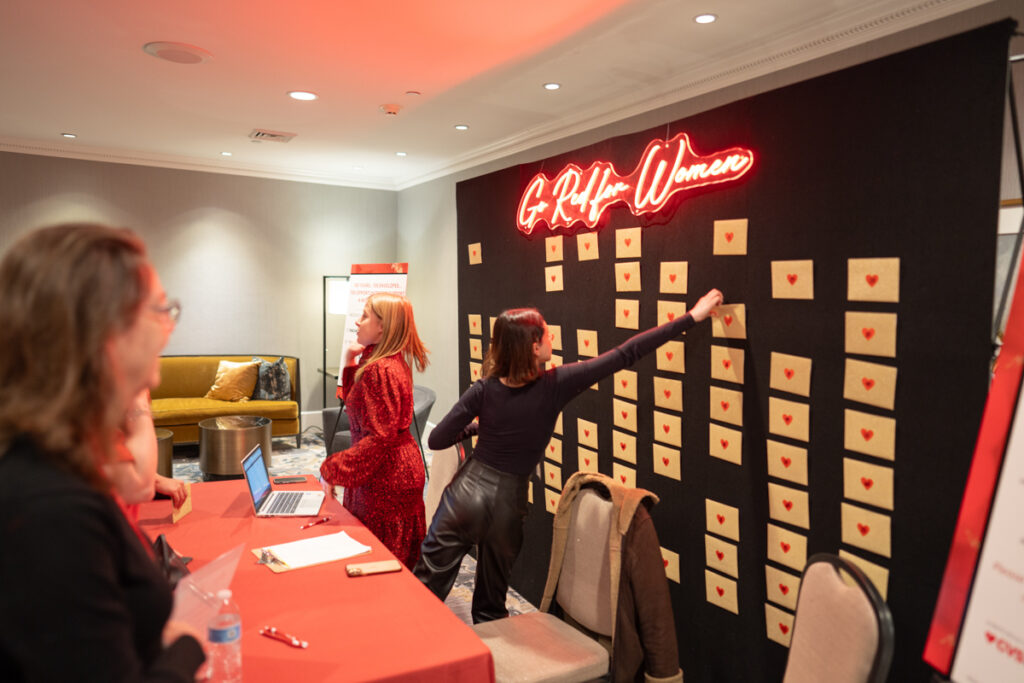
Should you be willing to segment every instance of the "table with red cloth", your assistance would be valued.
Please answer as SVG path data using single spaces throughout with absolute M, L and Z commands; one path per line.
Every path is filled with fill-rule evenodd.
M 304 530 L 298 529 L 308 518 L 256 518 L 243 480 L 192 484 L 192 512 L 173 525 L 170 500 L 155 501 L 141 505 L 139 524 L 154 539 L 162 532 L 177 553 L 194 558 L 189 568 L 195 571 L 241 542 L 246 545 L 231 586 L 242 616 L 244 677 L 246 681 L 451 681 L 494 682 L 491 652 L 478 637 L 404 567 L 398 572 L 349 578 L 344 569 L 350 563 L 387 560 L 395 557 L 353 516 L 334 499 L 326 500 L 320 514 L 333 516 L 330 521 Z M 370 554 L 276 574 L 258 563 L 250 549 L 341 531 L 373 549 Z M 297 649 L 259 634 L 262 626 L 273 626 L 310 643 L 307 649 Z M 290 490 L 319 488 L 310 476 L 305 485 L 285 487 Z

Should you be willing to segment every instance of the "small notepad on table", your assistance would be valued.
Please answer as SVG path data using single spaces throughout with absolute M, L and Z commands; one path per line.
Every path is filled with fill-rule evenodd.
M 260 558 L 263 550 L 269 550 L 282 565 L 277 563 L 267 565 L 272 571 L 279 572 L 345 559 L 371 552 L 371 547 L 355 541 L 344 531 L 339 532 L 252 550 L 253 554 Z

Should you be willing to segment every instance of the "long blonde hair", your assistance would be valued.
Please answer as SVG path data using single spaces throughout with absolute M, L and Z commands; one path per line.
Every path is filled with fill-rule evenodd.
M 397 353 L 401 353 L 406 364 L 410 369 L 410 377 L 413 363 L 419 372 L 423 372 L 429 363 L 427 357 L 429 353 L 417 333 L 412 306 L 408 299 L 400 295 L 383 292 L 372 294 L 367 300 L 367 304 L 375 315 L 381 319 L 383 331 L 382 337 L 373 350 L 370 356 L 356 372 L 354 381 L 358 381 L 364 371 L 374 362 Z

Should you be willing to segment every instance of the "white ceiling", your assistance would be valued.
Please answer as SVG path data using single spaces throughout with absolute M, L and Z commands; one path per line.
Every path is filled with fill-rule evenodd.
M 465 0 L 394 0 L 387 2 L 340 0 L 245 0 L 0 0 L 0 150 L 397 190 L 603 124 L 812 59 L 977 6 L 986 0 Z M 214 55 L 207 63 L 183 66 L 144 54 L 141 46 L 152 41 L 176 41 L 199 46 Z M 247 137 L 254 127 L 297 134 L 289 143 L 253 142 Z M 315 102 L 296 102 L 285 95 L 293 89 L 313 90 L 321 97 Z M 700 12 L 715 12 L 720 20 L 702 27 L 692 20 Z M 403 107 L 397 116 L 385 116 L 378 106 L 391 103 Z M 552 80 L 564 87 L 551 93 L 541 86 Z M 77 133 L 75 141 L 61 138 L 63 132 Z

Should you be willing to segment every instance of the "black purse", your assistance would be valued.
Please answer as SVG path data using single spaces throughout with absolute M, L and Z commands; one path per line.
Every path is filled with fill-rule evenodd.
M 160 534 L 152 543 L 157 562 L 173 589 L 182 578 L 190 573 L 187 565 L 193 558 L 180 556 L 170 545 L 166 539 L 164 534 Z

